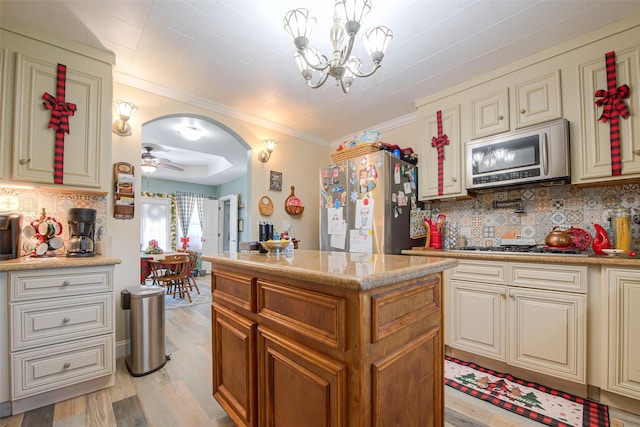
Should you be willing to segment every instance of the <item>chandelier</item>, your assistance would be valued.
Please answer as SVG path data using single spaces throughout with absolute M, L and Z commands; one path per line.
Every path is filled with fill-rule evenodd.
M 371 9 L 371 0 L 336 0 L 334 8 L 334 24 L 329 33 L 333 49 L 333 55 L 330 59 L 309 45 L 309 39 L 317 21 L 307 9 L 301 8 L 289 11 L 286 15 L 284 21 L 284 28 L 291 36 L 297 51 L 294 57 L 308 86 L 315 89 L 321 87 L 327 80 L 329 76 L 334 77 L 344 93 L 348 92 L 351 85 L 356 77 L 369 77 L 379 68 L 385 52 L 393 36 L 392 31 L 382 25 L 365 31 L 362 38 L 363 44 L 373 64 L 373 68 L 368 73 L 362 70 L 363 63 L 359 58 L 351 56 L 354 41 L 363 21 Z M 346 47 L 344 44 L 345 32 L 348 37 Z

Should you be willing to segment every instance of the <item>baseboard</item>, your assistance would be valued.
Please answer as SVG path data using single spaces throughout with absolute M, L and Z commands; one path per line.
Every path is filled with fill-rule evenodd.
M 115 354 L 116 358 L 118 358 L 125 357 L 130 351 L 130 340 L 124 340 L 116 343 Z

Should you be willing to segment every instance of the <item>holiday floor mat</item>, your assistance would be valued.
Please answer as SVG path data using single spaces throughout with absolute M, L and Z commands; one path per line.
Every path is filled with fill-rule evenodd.
M 568 427 L 609 427 L 609 415 L 607 406 L 530 382 L 526 382 L 510 375 L 498 372 L 467 362 L 447 356 L 445 360 L 445 384 L 455 389 L 517 414 L 549 426 Z

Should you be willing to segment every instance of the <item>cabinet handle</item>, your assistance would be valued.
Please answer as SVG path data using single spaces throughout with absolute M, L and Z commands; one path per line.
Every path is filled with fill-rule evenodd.
M 69 280 L 65 280 L 64 282 L 63 280 L 62 286 L 68 286 L 70 285 L 70 281 Z
M 69 362 L 65 362 L 63 366 L 64 369 L 68 369 L 71 366 Z
M 63 323 L 67 323 L 71 320 L 70 319 L 69 317 L 65 317 L 62 321 Z
M 31 159 L 29 158 L 27 159 L 20 159 L 19 162 L 20 165 L 24 165 L 31 162 Z
M 503 115 L 499 115 L 498 118 L 499 120 L 503 120 L 504 118 L 504 116 Z
M 521 114 L 525 114 L 526 112 L 526 110 L 525 109 L 521 109 L 520 112 Z

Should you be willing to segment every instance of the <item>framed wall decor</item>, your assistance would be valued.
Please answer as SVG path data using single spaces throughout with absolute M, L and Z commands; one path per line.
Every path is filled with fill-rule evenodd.
M 270 171 L 270 190 L 282 191 L 282 173 L 280 172 L 274 171 Z

